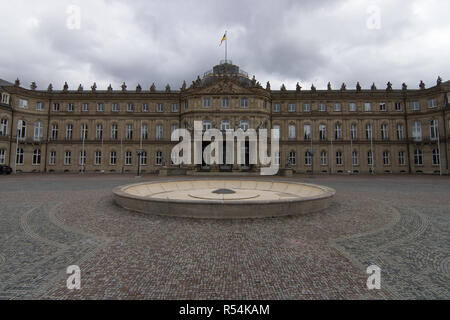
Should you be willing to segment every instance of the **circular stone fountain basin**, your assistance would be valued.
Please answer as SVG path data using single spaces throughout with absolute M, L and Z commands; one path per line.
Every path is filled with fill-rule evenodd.
M 295 182 L 258 180 L 215 180 L 183 180 L 146 182 L 117 187 L 113 190 L 114 200 L 118 205 L 130 210 L 151 214 L 183 217 L 227 219 L 272 217 L 303 214 L 319 211 L 329 207 L 336 190 L 326 187 L 317 185 Z

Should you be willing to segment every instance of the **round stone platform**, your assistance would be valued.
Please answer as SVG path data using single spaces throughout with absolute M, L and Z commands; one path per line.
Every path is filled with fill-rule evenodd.
M 329 206 L 335 193 L 334 189 L 317 185 L 295 182 L 256 180 L 187 180 L 147 182 L 117 187 L 113 190 L 115 202 L 120 206 L 133 211 L 152 214 L 182 217 L 227 219 L 242 218 L 256 218 L 295 215 L 319 211 Z

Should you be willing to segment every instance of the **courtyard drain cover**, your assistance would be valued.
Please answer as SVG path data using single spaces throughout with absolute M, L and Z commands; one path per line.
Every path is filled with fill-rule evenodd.
M 218 194 L 233 194 L 237 193 L 233 190 L 229 189 L 218 189 L 214 191 L 213 192 L 213 193 Z

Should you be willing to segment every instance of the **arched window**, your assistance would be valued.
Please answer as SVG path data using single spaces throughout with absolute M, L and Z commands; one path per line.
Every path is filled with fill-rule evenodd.
M 335 126 L 335 140 L 342 140 L 342 124 L 338 123 L 336 123 Z
M 383 140 L 387 140 L 389 139 L 388 130 L 388 125 L 386 124 L 382 124 L 381 129 L 381 136 Z
M 34 128 L 34 141 L 41 141 L 43 137 L 43 126 L 42 122 L 36 122 Z
M 319 127 L 319 134 L 320 140 L 324 141 L 325 140 L 327 139 L 327 129 L 325 124 L 320 124 Z
M 292 125 L 289 125 L 289 139 L 296 139 L 296 126 L 294 124 L 290 124 Z
M 351 126 L 350 130 L 350 134 L 351 140 L 356 140 L 357 138 L 357 125 L 356 123 L 352 123 Z

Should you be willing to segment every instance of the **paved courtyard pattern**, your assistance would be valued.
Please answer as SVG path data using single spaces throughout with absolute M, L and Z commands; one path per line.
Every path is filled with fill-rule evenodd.
M 146 215 L 121 209 L 113 203 L 111 190 L 117 186 L 137 182 L 131 175 L 21 175 L 0 177 L 0 299 L 294 299 L 448 299 L 450 295 L 450 177 L 431 176 L 294 176 L 293 181 L 315 183 L 334 188 L 337 192 L 331 207 L 323 211 L 296 217 L 244 220 L 203 220 Z M 81 291 L 71 291 L 66 288 L 66 267 L 76 264 L 81 268 Z M 382 273 L 382 290 L 368 290 L 366 268 L 374 264 L 380 266 Z M 155 181 L 161 178 L 146 176 L 143 180 Z

